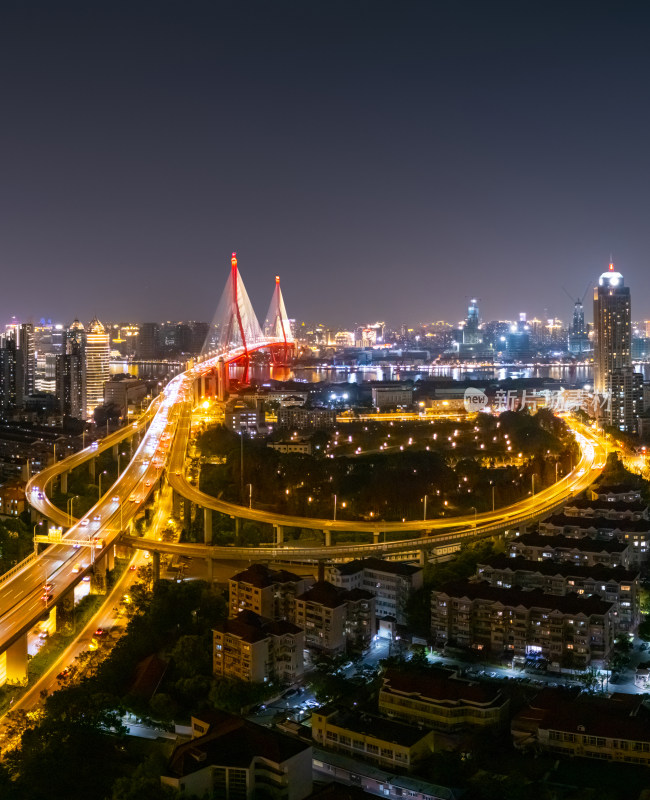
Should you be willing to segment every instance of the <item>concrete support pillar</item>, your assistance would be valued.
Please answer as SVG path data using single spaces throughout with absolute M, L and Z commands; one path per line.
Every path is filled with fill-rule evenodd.
M 24 683 L 27 679 L 27 666 L 28 660 L 27 655 L 27 635 L 24 634 L 8 648 L 3 655 L 5 660 L 5 681 L 9 683 Z
M 112 448 L 112 456 L 114 460 L 117 460 L 119 453 L 119 444 L 115 444 Z
M 94 482 L 96 477 L 96 458 L 92 457 L 94 458 L 89 459 L 88 463 L 89 467 L 89 474 L 92 481 Z
M 422 566 L 426 565 L 427 563 L 427 555 L 426 551 L 423 549 L 418 551 L 418 563 Z
M 524 523 L 523 523 L 519 525 L 519 534 L 522 535 L 526 534 L 527 532 L 527 525 Z
M 217 393 L 216 388 L 217 376 L 216 378 L 216 373 L 214 370 L 209 373 L 208 379 L 207 392 L 210 397 L 215 397 Z
M 237 517 L 235 517 L 235 533 L 236 537 L 239 537 L 240 532 L 241 520 Z
M 47 620 L 42 626 L 45 630 L 46 629 L 49 635 L 56 633 L 57 629 L 57 607 L 55 604 L 50 610 Z
M 60 478 L 60 486 L 62 494 L 67 494 L 68 490 L 68 478 L 69 472 L 62 472 Z
M 200 378 L 200 395 L 201 397 L 205 397 L 206 393 L 206 378 L 205 374 L 202 374 Z
M 204 510 L 204 544 L 208 545 L 212 543 L 213 526 L 212 513 L 212 509 L 206 507 Z
M 194 406 L 198 405 L 200 397 L 199 396 L 199 390 L 198 381 L 195 380 L 193 384 L 193 390 Z
M 218 399 L 222 401 L 225 400 L 229 390 L 229 371 L 228 366 L 221 357 L 218 361 L 218 366 L 219 390 Z
M 189 499 L 185 498 L 183 505 L 183 520 L 186 527 L 189 531 L 189 526 L 191 522 L 192 510 L 192 504 Z
M 104 557 L 106 561 L 106 569 L 110 571 L 114 570 L 114 558 L 115 560 L 114 546 L 110 546 L 107 551 L 106 555 Z
M 381 532 L 377 531 L 373 531 L 373 544 L 377 544 L 380 542 Z
M 332 544 L 332 531 L 330 530 L 323 530 L 324 538 L 324 543 L 326 547 L 330 547 Z
M 152 551 L 152 574 L 154 584 L 160 580 L 160 553 L 157 551 Z
M 173 515 L 178 518 L 180 515 L 181 497 L 179 493 L 172 489 L 172 505 Z
M 284 526 L 280 525 L 274 525 L 276 534 L 275 541 L 276 545 L 281 545 L 284 541 Z
M 212 583 L 214 579 L 214 560 L 211 558 L 207 558 L 206 561 L 207 573 L 206 578 L 209 583 Z

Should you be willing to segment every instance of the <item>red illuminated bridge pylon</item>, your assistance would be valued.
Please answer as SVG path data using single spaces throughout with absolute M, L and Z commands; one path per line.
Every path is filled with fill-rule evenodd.
M 266 336 L 260 326 L 249 298 L 238 268 L 236 253 L 232 253 L 231 270 L 215 313 L 202 353 L 205 356 L 223 353 L 227 363 L 243 362 L 244 366 L 243 382 L 248 383 L 249 363 L 249 356 L 252 351 L 269 348 L 274 353 L 280 346 L 284 351 L 286 360 L 287 350 L 293 346 L 294 341 L 279 285 L 279 278 L 276 278 L 276 286 L 265 325 Z
M 290 322 L 288 318 L 280 285 L 280 277 L 276 276 L 275 283 L 275 287 L 264 324 L 263 331 L 266 338 L 270 340 L 274 340 L 282 346 L 285 363 L 288 357 L 288 351 L 294 347 L 294 340 Z M 278 348 L 272 348 L 273 355 L 278 352 Z

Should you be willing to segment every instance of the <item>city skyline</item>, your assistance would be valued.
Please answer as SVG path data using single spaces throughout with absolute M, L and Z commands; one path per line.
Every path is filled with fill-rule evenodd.
M 340 4 L 306 8 L 295 4 L 249 13 L 241 7 L 195 6 L 187 13 L 163 1 L 153 14 L 135 4 L 87 10 L 71 5 L 4 6 L 0 63 L 7 76 L 2 144 L 7 156 L 0 237 L 4 279 L 0 315 L 39 319 L 55 308 L 62 319 L 72 320 L 84 310 L 100 319 L 209 319 L 218 298 L 229 253 L 236 249 L 256 309 L 264 307 L 276 273 L 281 275 L 288 308 L 299 318 L 319 319 L 328 308 L 333 324 L 373 316 L 391 323 L 448 317 L 447 277 L 453 275 L 459 300 L 478 294 L 487 319 L 507 318 L 509 307 L 524 308 L 529 295 L 552 316 L 569 318 L 563 287 L 576 296 L 599 274 L 610 253 L 635 290 L 635 317 L 650 317 L 646 192 L 648 110 L 645 76 L 650 65 L 644 36 L 649 10 L 636 7 L 624 15 L 590 5 L 590 15 L 558 3 L 534 10 L 507 4 L 447 8 L 438 4 Z

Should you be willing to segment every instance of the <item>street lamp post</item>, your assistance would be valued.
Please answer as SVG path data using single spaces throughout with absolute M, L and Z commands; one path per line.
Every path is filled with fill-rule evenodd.
M 533 473 L 531 477 L 532 479 L 532 494 L 534 497 L 535 493 L 535 473 Z
M 428 497 L 425 493 L 423 501 L 424 505 L 423 516 L 423 521 L 426 521 L 427 517 L 427 499 Z
M 105 470 L 101 472 L 100 471 L 98 482 L 98 498 L 101 499 L 102 495 L 101 487 L 102 481 L 102 475 L 106 475 L 107 471 Z
M 495 486 L 491 481 L 492 503 L 492 510 L 494 513 L 495 509 Z
M 252 492 L 253 488 L 252 483 L 248 483 L 249 493 L 249 509 L 252 509 Z
M 76 499 L 78 499 L 78 496 L 74 496 L 67 501 L 69 524 L 70 528 L 72 525 L 72 516 L 73 504 Z
M 333 520 L 336 521 L 337 505 L 337 496 L 338 495 L 334 494 L 333 499 Z
M 34 526 L 33 538 L 35 539 L 36 535 L 36 528 L 43 525 L 43 520 L 38 521 Z M 38 543 L 34 542 L 34 553 L 37 554 L 38 552 Z
M 477 526 L 477 511 L 476 507 L 469 507 L 471 508 L 469 509 L 474 511 L 474 527 L 476 530 Z

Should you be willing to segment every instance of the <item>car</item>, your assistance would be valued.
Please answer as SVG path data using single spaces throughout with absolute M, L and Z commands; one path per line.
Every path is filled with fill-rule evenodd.
M 85 575 L 82 579 L 83 582 L 90 582 L 91 579 L 89 575 Z
M 120 497 L 116 495 L 112 497 L 112 502 L 120 502 Z
M 68 666 L 68 667 L 64 668 L 57 676 L 57 680 L 61 681 L 66 679 L 71 676 L 72 668 Z
M 136 502 L 136 498 L 135 494 L 132 494 L 129 499 L 130 499 L 130 502 Z
M 89 522 L 90 521 L 86 518 L 82 518 L 84 519 L 80 520 L 79 524 L 81 527 L 85 527 L 88 526 Z
M 97 514 L 96 513 L 93 517 L 93 521 L 98 522 L 102 521 L 101 520 L 101 515 Z
M 79 573 L 83 569 L 83 565 L 79 563 L 77 563 L 73 566 L 72 571 L 74 573 Z
M 131 571 L 135 571 L 137 568 L 135 564 L 131 565 L 130 564 L 129 570 Z
M 43 586 L 43 591 L 47 593 L 51 592 L 53 588 L 53 584 L 50 582 L 45 582 Z
M 132 427 L 137 429 L 138 425 L 137 421 L 136 423 L 135 421 L 133 424 L 132 422 Z
M 151 487 L 152 482 L 149 480 L 145 482 L 145 487 L 149 488 L 150 487 Z
M 93 450 L 97 450 L 99 446 L 98 442 L 94 442 L 90 445 L 90 449 Z
M 294 688 L 290 688 L 282 694 L 282 699 L 287 699 L 293 697 L 299 693 L 299 691 L 298 690 Z
M 103 628 L 99 628 L 95 631 L 94 635 L 95 637 L 99 636 L 103 636 L 105 633 L 105 632 Z

